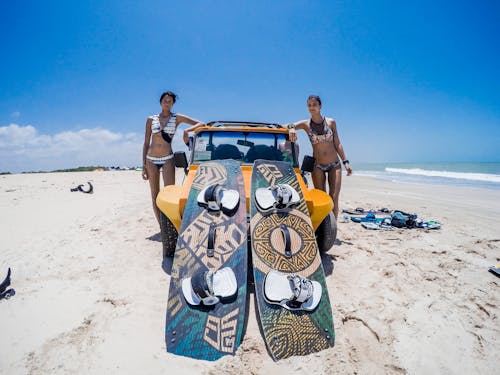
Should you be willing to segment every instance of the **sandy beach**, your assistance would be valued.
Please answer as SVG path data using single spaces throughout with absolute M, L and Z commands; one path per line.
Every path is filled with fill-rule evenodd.
M 296 374 L 480 374 L 497 372 L 500 349 L 500 279 L 487 272 L 488 267 L 500 262 L 500 191 L 457 187 L 401 184 L 358 176 L 344 177 L 340 208 L 362 207 L 399 209 L 418 214 L 420 218 L 442 222 L 442 230 L 414 230 L 370 231 L 355 223 L 338 223 L 338 241 L 323 258 L 336 329 L 336 344 L 334 348 L 312 355 L 273 362 L 267 352 L 256 321 L 254 295 L 250 296 L 249 317 L 245 335 L 236 356 L 227 356 L 216 362 L 199 361 L 166 353 L 164 337 L 165 317 L 171 262 L 162 260 L 162 248 L 157 235 L 159 230 L 151 209 L 149 187 L 138 171 L 98 172 L 0 175 L 0 279 L 4 279 L 8 267 L 12 267 L 12 286 L 16 293 L 10 300 L 0 300 L 0 374 L 265 374 L 290 372 Z M 94 183 L 94 194 L 70 193 L 70 188 L 87 181 Z

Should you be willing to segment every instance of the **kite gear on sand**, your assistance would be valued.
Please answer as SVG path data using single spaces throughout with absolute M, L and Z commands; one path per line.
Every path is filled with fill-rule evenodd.
M 88 186 L 89 185 L 88 189 L 84 189 L 84 185 L 82 184 L 81 184 L 74 188 L 70 188 L 71 192 L 74 192 L 79 191 L 83 193 L 92 194 L 93 192 L 93 187 L 91 183 L 92 182 L 87 182 Z

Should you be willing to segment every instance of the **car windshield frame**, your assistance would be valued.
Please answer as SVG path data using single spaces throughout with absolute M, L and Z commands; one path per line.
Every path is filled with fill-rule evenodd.
M 256 132 L 249 130 L 238 130 L 236 131 L 202 131 L 197 134 L 195 138 L 191 154 L 191 163 L 197 164 L 211 160 L 232 159 L 239 161 L 243 165 L 253 165 L 254 160 L 261 159 L 283 161 L 287 161 L 291 163 L 293 167 L 298 167 L 298 146 L 292 147 L 293 143 L 289 141 L 287 133 L 277 132 Z

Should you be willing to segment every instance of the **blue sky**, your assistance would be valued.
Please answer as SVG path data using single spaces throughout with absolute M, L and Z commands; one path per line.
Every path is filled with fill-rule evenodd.
M 354 162 L 421 161 L 500 161 L 500 3 L 493 1 L 430 1 L 408 2 L 384 1 L 148 1 L 44 1 L 2 2 L 0 6 L 0 46 L 3 52 L 0 61 L 0 171 L 48 170 L 93 164 L 108 165 L 140 165 L 145 118 L 159 111 L 158 97 L 163 90 L 175 91 L 180 96 L 174 110 L 202 120 L 229 119 L 287 123 L 307 117 L 306 97 L 314 92 L 323 98 L 323 114 L 335 118 L 348 158 Z

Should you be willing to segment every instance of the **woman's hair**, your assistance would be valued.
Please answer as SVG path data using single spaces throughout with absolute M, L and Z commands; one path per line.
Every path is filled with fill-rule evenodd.
M 160 104 L 161 102 L 165 96 L 169 96 L 173 99 L 173 103 L 175 103 L 177 98 L 177 95 L 174 93 L 170 91 L 165 91 L 167 92 L 163 92 L 160 97 Z
M 315 99 L 320 105 L 322 104 L 321 101 L 320 97 L 317 95 L 310 95 L 307 100 L 308 101 L 312 99 Z

